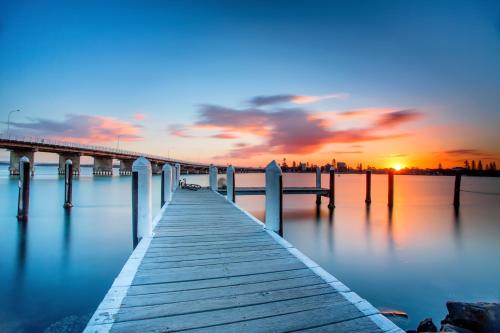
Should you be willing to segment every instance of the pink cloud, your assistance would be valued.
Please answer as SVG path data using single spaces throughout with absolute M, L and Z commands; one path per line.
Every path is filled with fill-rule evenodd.
M 257 109 L 244 109 L 240 110 L 210 105 L 205 105 L 200 108 L 200 119 L 195 126 L 204 126 L 234 133 L 243 132 L 248 132 L 261 137 L 265 140 L 265 144 L 251 145 L 239 145 L 229 152 L 228 157 L 244 157 L 250 154 L 255 155 L 266 153 L 282 153 L 305 154 L 317 151 L 327 144 L 334 143 L 355 143 L 359 142 L 392 139 L 402 137 L 406 133 L 387 133 L 386 131 L 404 123 L 416 120 L 422 114 L 413 110 L 402 110 L 383 113 L 372 125 L 367 127 L 338 130 L 332 129 L 328 121 L 311 114 L 300 108 L 292 109 L 282 109 L 274 112 Z
M 15 132 L 25 135 L 30 135 L 41 136 L 54 139 L 65 140 L 82 143 L 107 142 L 116 141 L 119 136 L 121 141 L 137 141 L 143 139 L 139 134 L 140 126 L 124 121 L 115 118 L 103 116 L 94 116 L 69 114 L 65 116 L 65 119 L 61 121 L 55 121 L 47 119 L 38 118 L 26 123 L 11 123 L 11 127 L 13 127 Z
M 132 114 L 132 119 L 136 120 L 137 121 L 143 121 L 146 117 L 146 115 L 141 113 L 137 113 L 133 115 Z

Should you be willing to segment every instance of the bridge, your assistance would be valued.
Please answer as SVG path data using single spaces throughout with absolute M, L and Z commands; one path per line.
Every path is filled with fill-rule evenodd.
M 80 157 L 87 156 L 93 157 L 94 161 L 93 170 L 93 175 L 105 175 L 110 176 L 113 172 L 113 160 L 118 160 L 120 164 L 119 169 L 119 175 L 130 175 L 132 171 L 132 162 L 141 156 L 146 157 L 151 163 L 153 174 L 160 174 L 164 164 L 179 164 L 183 173 L 208 173 L 209 165 L 190 161 L 169 158 L 162 156 L 141 153 L 115 148 L 91 145 L 81 144 L 38 137 L 26 136 L 17 136 L 4 134 L 0 134 L 0 148 L 6 149 L 10 151 L 10 160 L 9 173 L 12 175 L 19 175 L 19 161 L 24 155 L 29 159 L 32 168 L 31 172 L 34 173 L 35 157 L 36 152 L 54 153 L 59 155 L 59 174 L 64 174 L 64 165 L 67 160 L 71 160 L 73 165 L 73 173 L 77 176 L 80 172 Z M 241 172 L 259 172 L 263 169 L 248 167 L 235 167 Z M 226 165 L 217 165 L 218 169 L 222 171 L 226 169 Z
M 265 224 L 234 204 L 235 185 L 234 168 L 227 167 L 227 197 L 218 192 L 216 167 L 210 168 L 209 187 L 195 191 L 179 187 L 177 174 L 167 167 L 163 175 L 161 192 L 164 203 L 160 212 L 155 218 L 151 219 L 151 165 L 146 159 L 139 159 L 134 164 L 132 213 L 134 236 L 139 242 L 85 328 L 84 333 L 127 332 L 340 332 L 404 333 L 401 329 L 385 317 L 367 301 L 363 299 L 284 239 L 282 214 L 283 190 L 281 169 L 273 160 L 266 169 L 265 205 L 266 209 Z M 244 194 L 257 194 L 261 189 L 240 190 Z M 321 192 L 309 192 L 317 195 Z

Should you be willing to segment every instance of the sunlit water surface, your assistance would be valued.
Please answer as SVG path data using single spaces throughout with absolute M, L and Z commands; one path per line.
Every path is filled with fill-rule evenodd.
M 367 210 L 364 200 L 364 175 L 341 175 L 336 177 L 336 209 L 330 216 L 325 197 L 320 209 L 316 209 L 315 196 L 301 195 L 286 196 L 284 202 L 285 216 L 284 237 L 353 290 L 379 308 L 400 310 L 409 313 L 409 319 L 395 321 L 404 328 L 414 328 L 422 318 L 431 316 L 437 322 L 444 317 L 446 300 L 483 301 L 500 299 L 500 196 L 463 192 L 461 210 L 456 214 L 451 204 L 453 181 L 452 177 L 396 176 L 394 209 L 391 213 L 387 207 L 387 180 L 385 175 L 373 175 L 372 205 Z M 37 332 L 49 328 L 52 332 L 63 326 L 79 332 L 104 295 L 132 251 L 131 218 L 131 176 L 91 177 L 91 168 L 84 168 L 74 182 L 74 206 L 69 214 L 62 208 L 64 186 L 62 177 L 56 176 L 56 167 L 37 167 L 36 176 L 32 179 L 30 216 L 27 224 L 17 223 L 17 178 L 8 176 L 7 166 L 0 166 L 0 254 L 0 332 Z M 500 192 L 500 178 L 465 178 L 462 183 L 462 189 L 486 192 Z M 237 196 L 237 203 L 260 219 L 264 219 L 264 196 Z M 313 186 L 314 174 L 285 174 L 284 186 Z M 264 174 L 243 174 L 236 177 L 237 186 L 263 186 Z M 160 176 L 153 178 L 153 201 L 155 213 L 159 210 Z M 207 175 L 187 176 L 189 182 L 207 185 Z M 329 176 L 323 175 L 323 187 L 327 187 Z

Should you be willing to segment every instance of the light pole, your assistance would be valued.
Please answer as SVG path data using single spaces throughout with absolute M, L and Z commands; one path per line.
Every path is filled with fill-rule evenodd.
M 117 149 L 119 149 L 120 139 L 121 135 L 118 135 L 117 138 Z
M 8 113 L 7 128 L 7 134 L 9 134 L 10 126 L 10 118 L 12 113 L 16 112 L 20 112 L 20 109 L 15 109 L 17 110 L 13 110 Z

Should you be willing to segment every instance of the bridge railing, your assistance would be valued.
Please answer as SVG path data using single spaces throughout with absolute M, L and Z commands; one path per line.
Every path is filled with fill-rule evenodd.
M 50 145 L 54 146 L 72 148 L 91 151 L 96 151 L 124 155 L 128 155 L 134 158 L 141 156 L 154 160 L 168 161 L 177 162 L 183 164 L 205 166 L 205 164 L 184 160 L 170 158 L 166 158 L 162 156 L 149 154 L 140 153 L 133 151 L 115 148 L 77 143 L 74 142 L 57 140 L 34 136 L 19 136 L 2 133 L 0 135 L 0 140 L 28 143 L 43 145 Z

